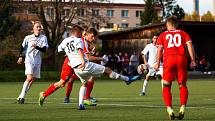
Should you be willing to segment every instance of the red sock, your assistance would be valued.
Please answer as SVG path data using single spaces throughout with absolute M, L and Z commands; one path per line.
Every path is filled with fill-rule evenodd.
M 163 98 L 166 105 L 167 106 L 171 107 L 172 105 L 172 100 L 171 87 L 163 87 Z
M 188 90 L 186 86 L 181 86 L 180 89 L 180 101 L 181 105 L 186 105 L 187 104 L 188 96 Z
M 51 86 L 50 84 L 50 87 L 44 92 L 43 96 L 46 97 L 53 93 L 54 91 L 58 89 L 58 88 L 55 87 L 53 83 Z
M 92 91 L 94 84 L 94 83 L 95 82 L 91 81 L 88 80 L 87 88 L 86 89 L 86 93 L 84 99 L 86 99 L 90 98 L 90 95 Z
M 66 97 L 70 97 L 71 92 L 73 87 L 73 82 L 69 81 L 68 81 L 66 92 Z

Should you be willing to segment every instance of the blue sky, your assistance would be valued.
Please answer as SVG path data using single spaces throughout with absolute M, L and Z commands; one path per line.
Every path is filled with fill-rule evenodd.
M 200 15 L 202 15 L 208 11 L 211 11 L 212 13 L 213 7 L 213 0 L 199 0 L 200 10 Z M 177 1 L 177 5 L 178 4 L 183 8 L 186 13 L 190 13 L 190 14 L 192 13 L 194 8 L 193 5 L 193 0 L 175 0 Z M 117 3 L 144 3 L 143 1 L 145 0 L 111 0 Z

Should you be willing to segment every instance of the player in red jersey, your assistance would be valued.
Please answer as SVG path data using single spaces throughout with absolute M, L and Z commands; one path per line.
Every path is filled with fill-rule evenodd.
M 179 116 L 176 118 L 183 119 L 185 111 L 185 107 L 187 103 L 188 95 L 188 90 L 186 85 L 187 79 L 187 68 L 188 58 L 186 54 L 186 49 L 187 47 L 191 60 L 190 68 L 191 67 L 192 69 L 195 65 L 196 67 L 195 58 L 195 53 L 193 47 L 192 42 L 188 34 L 185 32 L 176 28 L 178 24 L 178 21 L 176 16 L 172 16 L 168 18 L 166 23 L 167 31 L 162 32 L 159 37 L 157 42 L 158 50 L 157 65 L 156 63 L 155 69 L 158 69 L 163 53 L 163 79 L 162 77 L 163 85 L 163 90 L 162 88 L 164 101 L 166 105 L 168 114 L 171 120 L 173 119 L 174 121 L 175 116 L 174 112 L 172 108 L 172 99 L 171 90 L 172 80 L 173 82 L 176 77 L 180 88 L 180 104 L 181 106 L 179 112 Z
M 87 31 L 88 28 L 84 26 L 83 28 L 84 28 L 83 32 L 82 33 L 82 40 L 88 44 L 88 48 L 87 50 L 85 46 L 84 52 L 89 55 L 89 60 L 94 61 L 104 61 L 104 59 L 100 57 L 96 57 L 92 56 L 95 54 L 95 46 L 91 43 L 89 43 L 85 40 L 87 39 L 86 35 Z M 92 75 L 88 81 L 87 87 L 86 89 L 86 93 L 84 99 L 84 104 L 86 105 L 93 106 L 97 105 L 96 102 L 98 100 L 96 100 L 90 96 L 93 88 L 94 86 L 94 78 Z M 70 103 L 70 98 L 69 98 L 73 87 L 73 83 L 76 78 L 70 78 L 67 84 L 66 93 L 66 97 L 64 99 L 64 103 Z

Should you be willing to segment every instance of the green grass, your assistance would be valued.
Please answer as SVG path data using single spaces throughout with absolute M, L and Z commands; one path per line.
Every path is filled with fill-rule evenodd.
M 72 103 L 68 104 L 62 104 L 64 98 L 65 92 L 65 88 L 58 90 L 47 98 L 45 103 L 43 107 L 39 107 L 37 103 L 39 92 L 47 89 L 49 85 L 54 82 L 41 82 L 37 81 L 33 84 L 31 89 L 26 96 L 26 104 L 19 104 L 15 103 L 15 100 L 19 94 L 21 90 L 23 82 L 0 82 L 0 121 L 162 121 L 169 120 L 167 115 L 162 97 L 161 90 L 160 81 L 152 80 L 149 84 L 146 97 L 139 96 L 143 81 L 137 81 L 128 86 L 124 83 L 118 80 L 115 81 L 111 80 L 105 80 L 97 79 L 94 86 L 93 95 L 95 97 L 99 100 L 97 107 L 87 107 L 87 110 L 81 111 L 77 110 L 78 104 L 78 93 L 81 83 L 77 80 L 74 85 L 73 91 L 71 95 L 71 99 Z M 188 84 L 189 90 L 189 98 L 185 118 L 184 120 L 201 121 L 215 121 L 215 102 L 214 87 L 215 79 L 201 79 L 197 80 L 189 80 Z M 173 99 L 173 103 L 175 111 L 177 112 L 179 107 L 179 95 L 178 86 L 176 82 L 175 82 L 172 89 Z

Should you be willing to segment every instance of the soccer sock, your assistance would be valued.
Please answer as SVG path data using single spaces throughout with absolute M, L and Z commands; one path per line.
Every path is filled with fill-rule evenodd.
M 90 98 L 90 95 L 92 91 L 94 84 L 94 82 L 89 80 L 88 81 L 88 82 L 86 90 L 85 98 L 83 99 L 87 99 Z
M 66 97 L 70 97 L 71 92 L 73 87 L 73 82 L 69 81 L 68 82 L 66 90 Z
M 147 80 L 144 80 L 142 92 L 146 92 L 146 90 L 148 82 Z
M 55 87 L 54 84 L 51 84 L 48 89 L 44 92 L 43 96 L 46 97 L 48 96 L 58 89 L 58 88 Z
M 163 89 L 163 98 L 165 103 L 167 107 L 172 107 L 172 100 L 171 87 L 164 86 Z
M 110 78 L 115 79 L 119 79 L 124 81 L 128 81 L 130 79 L 128 77 L 117 73 L 113 71 L 112 71 L 110 75 L 109 76 Z
M 79 96 L 79 105 L 83 105 L 83 99 L 85 94 L 86 88 L 87 87 L 82 86 L 80 87 Z
M 24 98 L 26 93 L 27 93 L 29 82 L 30 81 L 25 81 L 23 85 L 22 91 L 21 92 L 19 96 L 19 98 Z
M 182 105 L 186 105 L 187 103 L 188 95 L 188 91 L 187 86 L 181 86 L 180 89 L 180 104 Z

